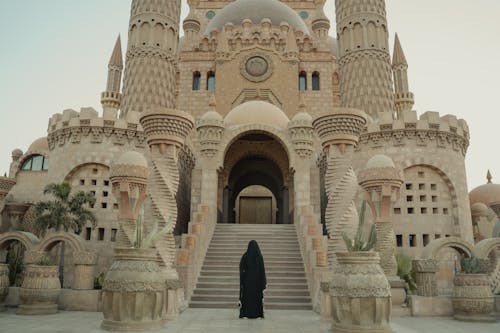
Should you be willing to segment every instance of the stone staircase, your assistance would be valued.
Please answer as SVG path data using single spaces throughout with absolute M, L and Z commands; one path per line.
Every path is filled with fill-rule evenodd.
M 196 288 L 191 298 L 190 307 L 195 308 L 236 308 L 239 294 L 239 262 L 247 247 L 249 241 L 253 239 L 259 243 L 264 259 L 268 286 L 264 293 L 265 297 L 264 304 L 265 309 L 300 310 L 307 310 L 312 309 L 310 296 L 296 232 L 294 225 L 257 225 L 217 224 L 202 267 Z

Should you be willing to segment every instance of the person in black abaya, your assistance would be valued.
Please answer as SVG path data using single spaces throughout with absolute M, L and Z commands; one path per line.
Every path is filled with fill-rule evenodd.
M 250 240 L 246 253 L 242 256 L 239 267 L 240 273 L 240 318 L 264 318 L 263 309 L 263 291 L 266 287 L 267 283 L 263 258 L 258 243 L 254 240 Z

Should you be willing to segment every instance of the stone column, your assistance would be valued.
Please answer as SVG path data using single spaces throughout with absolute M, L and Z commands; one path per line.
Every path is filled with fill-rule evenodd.
M 74 274 L 73 289 L 78 290 L 92 290 L 94 287 L 94 279 L 95 267 L 97 260 L 97 255 L 92 252 L 77 252 L 73 254 L 74 270 Z
M 392 160 L 388 157 L 384 155 L 376 155 L 369 160 L 365 168 L 359 172 L 359 183 L 365 191 L 365 198 L 371 210 L 374 221 L 377 231 L 377 238 L 376 251 L 380 253 L 381 260 L 380 264 L 391 285 L 392 291 L 392 301 L 394 305 L 401 305 L 405 302 L 406 296 L 404 284 L 397 275 L 397 264 L 395 255 L 396 245 L 396 241 L 392 221 L 393 204 L 399 199 L 400 189 L 404 181 L 402 171 L 396 168 Z
M 324 157 L 326 161 L 325 166 L 324 182 L 327 201 L 325 212 L 325 222 L 329 240 L 329 254 L 330 264 L 334 265 L 336 252 L 343 252 L 347 250 L 341 235 L 345 231 L 348 235 L 353 236 L 357 227 L 357 212 L 354 201 L 357 190 L 357 179 L 351 164 L 352 156 L 360 134 L 366 124 L 366 115 L 362 110 L 343 108 L 336 108 L 331 112 L 320 116 L 314 120 L 313 125 L 322 143 Z
M 282 219 L 281 223 L 284 224 L 289 224 L 289 191 L 287 187 L 284 187 L 282 190 Z M 275 223 L 279 223 L 278 221 Z
M 229 223 L 229 201 L 230 191 L 228 187 L 226 186 L 223 191 L 223 223 Z
M 419 259 L 412 261 L 412 270 L 416 273 L 417 295 L 420 296 L 425 296 L 429 297 L 438 296 L 436 273 L 439 269 L 438 261 L 432 259 Z

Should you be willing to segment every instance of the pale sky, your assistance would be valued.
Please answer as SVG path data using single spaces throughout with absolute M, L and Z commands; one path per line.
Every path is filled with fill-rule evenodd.
M 46 135 L 49 116 L 68 108 L 78 110 L 83 106 L 91 106 L 100 111 L 100 94 L 105 88 L 108 61 L 117 35 L 121 34 L 125 50 L 131 0 L 0 0 L 0 131 L 0 174 L 7 172 L 11 159 L 11 151 L 16 148 L 26 151 L 32 141 Z M 495 135 L 500 132 L 500 109 L 498 105 L 500 68 L 500 0 L 386 0 L 391 43 L 395 32 L 399 34 L 409 65 L 409 81 L 416 100 L 415 110 L 420 114 L 426 111 L 438 111 L 441 115 L 452 114 L 465 119 L 470 127 L 471 141 L 466 161 L 469 189 L 485 183 L 486 170 L 490 169 L 496 182 L 500 182 L 500 156 Z M 332 22 L 330 35 L 335 36 L 334 13 L 334 0 L 327 0 L 325 12 Z M 187 13 L 187 4 L 183 1 L 183 18 Z

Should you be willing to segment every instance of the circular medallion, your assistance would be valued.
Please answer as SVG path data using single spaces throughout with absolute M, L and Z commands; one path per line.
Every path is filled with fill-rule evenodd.
M 260 54 L 251 54 L 244 59 L 241 65 L 241 74 L 246 78 L 251 81 L 257 82 L 266 80 L 272 73 L 272 64 L 270 58 L 264 55 Z
M 217 14 L 215 12 L 210 10 L 210 12 L 209 10 L 206 14 L 206 18 L 210 20 Z
M 300 17 L 304 20 L 305 20 L 309 17 L 309 13 L 306 11 L 301 11 L 299 14 Z

